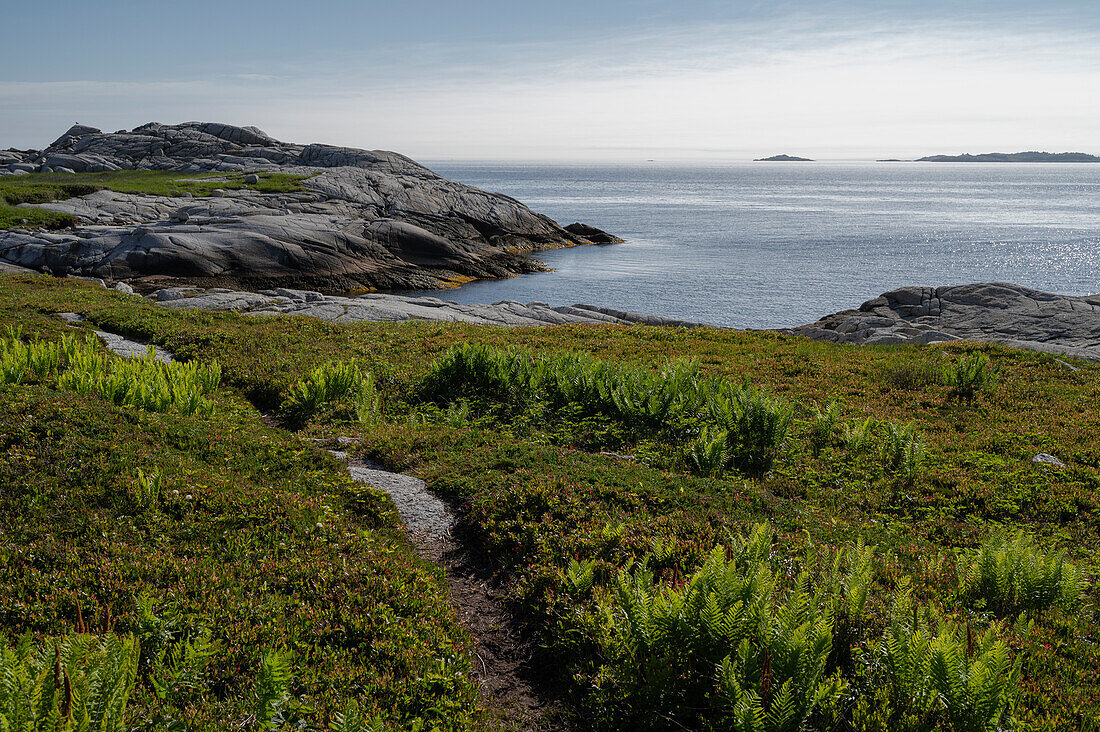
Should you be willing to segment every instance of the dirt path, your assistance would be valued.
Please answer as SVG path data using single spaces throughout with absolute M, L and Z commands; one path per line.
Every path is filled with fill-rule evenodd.
M 472 672 L 502 729 L 538 732 L 565 732 L 572 728 L 564 719 L 561 706 L 547 690 L 546 674 L 541 673 L 530 641 L 524 638 L 518 623 L 506 609 L 500 595 L 492 585 L 493 569 L 489 563 L 479 558 L 460 537 L 455 514 L 447 504 L 429 491 L 423 480 L 382 470 L 380 466 L 351 459 L 346 451 L 329 450 L 333 455 L 348 462 L 348 470 L 353 480 L 374 486 L 390 496 L 419 555 L 443 567 L 447 579 L 450 600 L 462 624 L 476 640 Z M 130 340 L 116 334 L 95 330 L 96 334 L 112 352 L 127 358 L 140 358 L 146 356 L 148 344 Z M 57 316 L 74 325 L 85 320 L 81 315 L 60 312 Z M 173 362 L 172 354 L 157 348 L 155 358 L 166 363 Z M 264 423 L 278 427 L 273 414 L 263 414 Z M 354 445 L 354 440 L 340 438 L 341 446 Z
M 349 459 L 348 470 L 353 479 L 383 490 L 391 497 L 400 514 L 418 554 L 444 568 L 448 583 L 450 599 L 462 623 L 476 639 L 473 673 L 502 728 L 508 730 L 564 731 L 571 728 L 564 722 L 560 706 L 553 699 L 534 659 L 532 644 L 524 638 L 516 621 L 505 608 L 501 597 L 492 584 L 492 567 L 477 557 L 461 539 L 454 512 L 446 503 L 431 493 L 423 481 L 410 476 L 388 472 L 373 464 Z M 334 455 L 348 460 L 347 452 L 332 451 Z

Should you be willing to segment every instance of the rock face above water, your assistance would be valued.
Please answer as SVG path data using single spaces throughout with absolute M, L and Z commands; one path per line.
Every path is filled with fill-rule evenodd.
M 849 310 L 827 316 L 812 324 L 788 331 L 819 340 L 853 344 L 926 343 L 959 339 L 994 342 L 1015 347 L 1074 356 L 1100 362 L 1100 295 L 1074 297 L 1042 292 L 1005 282 L 938 287 L 908 287 L 888 292 L 861 305 L 858 310 Z
M 532 326 L 575 324 L 662 325 L 695 328 L 698 324 L 583 304 L 553 307 L 539 301 L 525 304 L 513 301 L 503 301 L 491 304 L 461 304 L 432 297 L 411 297 L 388 294 L 372 293 L 354 297 L 329 296 L 320 292 L 279 288 L 256 293 L 219 289 L 203 290 L 196 288 L 165 288 L 150 295 L 161 305 L 171 309 L 194 309 L 206 311 L 235 311 L 250 315 L 300 315 L 338 323 L 419 320 L 441 322 L 463 322 L 483 325 Z
M 128 132 L 106 133 L 81 125 L 74 126 L 43 151 L 0 151 L 0 174 L 61 171 L 166 170 L 194 173 L 276 172 L 312 176 L 302 181 L 305 193 L 263 193 L 253 190 L 225 190 L 210 198 L 168 197 L 103 191 L 41 207 L 75 215 L 81 224 L 75 231 L 0 230 L 0 262 L 40 271 L 128 281 L 143 290 L 181 283 L 250 289 L 295 287 L 337 292 L 360 288 L 435 288 L 474 278 L 497 278 L 546 269 L 527 254 L 538 249 L 601 242 L 610 235 L 593 228 L 583 235 L 569 231 L 507 196 L 488 192 L 441 177 L 406 157 L 393 152 L 279 142 L 256 128 L 211 123 L 149 124 Z

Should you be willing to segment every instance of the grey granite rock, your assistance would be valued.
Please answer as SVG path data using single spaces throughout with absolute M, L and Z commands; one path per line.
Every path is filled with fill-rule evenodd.
M 36 274 L 38 273 L 34 270 L 0 260 L 0 274 Z
M 545 268 L 528 254 L 542 248 L 606 241 L 610 235 L 588 226 L 572 233 L 513 199 L 443 178 L 399 153 L 279 142 L 254 127 L 191 122 L 177 125 L 147 124 L 128 132 L 110 133 L 75 125 L 43 151 L 24 154 L 6 150 L 0 164 L 11 174 L 48 167 L 79 171 L 158 169 L 200 173 L 230 171 L 247 173 L 246 181 L 258 181 L 263 170 L 308 176 L 300 193 L 262 193 L 252 189 L 218 189 L 210 197 L 190 198 L 101 192 L 41 207 L 75 216 L 81 225 L 75 231 L 62 233 L 36 230 L 0 230 L 0 260 L 27 268 L 129 281 L 141 292 L 178 284 L 254 289 L 283 287 L 331 292 L 378 288 L 387 289 L 434 288 L 473 278 L 504 277 Z
M 1047 466 L 1055 468 L 1064 468 L 1066 467 L 1065 463 L 1056 457 L 1047 453 L 1039 453 L 1033 457 L 1032 464 Z
M 329 296 L 318 292 L 282 288 L 255 293 L 237 291 L 171 288 L 154 292 L 149 296 L 165 307 L 173 309 L 194 309 L 206 311 L 237 311 L 249 316 L 300 315 L 337 323 L 419 320 L 441 322 L 464 322 L 484 325 L 533 326 L 572 324 L 665 325 L 693 327 L 699 324 L 671 320 L 586 305 L 550 307 L 543 303 L 520 303 L 513 301 L 503 301 L 492 304 L 461 304 L 433 298 L 370 293 L 356 297 Z
M 146 358 L 151 348 L 155 360 L 164 363 L 172 363 L 175 359 L 170 352 L 142 341 L 133 340 L 114 333 L 91 329 L 94 334 L 101 340 L 109 351 L 125 358 Z M 68 312 L 59 312 L 54 315 L 73 326 L 86 321 L 84 316 L 76 313 Z
M 1068 296 L 1042 292 L 1007 283 L 981 283 L 946 287 L 906 287 L 886 293 L 862 304 L 859 308 L 829 315 L 814 323 L 787 331 L 819 340 L 856 344 L 897 342 L 926 343 L 959 339 L 994 342 L 1016 347 L 1100 361 L 1100 295 Z

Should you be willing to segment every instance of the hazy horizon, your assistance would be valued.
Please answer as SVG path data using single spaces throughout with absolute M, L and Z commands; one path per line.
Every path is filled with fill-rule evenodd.
M 425 160 L 745 160 L 782 153 L 824 160 L 855 161 L 943 154 L 1026 151 L 1100 153 L 1095 127 L 1100 101 L 1100 9 L 1087 2 L 1060 0 L 1036 10 L 1023 2 L 747 2 L 623 0 L 545 3 L 487 0 L 475 6 L 422 0 L 400 3 L 315 2 L 307 8 L 281 0 L 260 4 L 200 0 L 186 5 L 135 1 L 39 4 L 17 0 L 6 13 L 11 26 L 37 29 L 5 40 L 0 59 L 0 147 L 42 148 L 76 121 L 106 130 L 130 129 L 146 122 L 216 121 L 260 127 L 278 139 L 393 150 Z M 41 54 L 41 35 L 66 39 Z

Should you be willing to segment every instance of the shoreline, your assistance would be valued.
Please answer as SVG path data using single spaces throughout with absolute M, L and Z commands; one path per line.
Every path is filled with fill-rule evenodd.
M 635 325 L 771 332 L 846 345 L 934 344 L 960 340 L 985 342 L 1100 362 L 1100 295 L 1072 296 L 1043 292 L 1009 283 L 981 283 L 940 287 L 907 287 L 889 291 L 852 309 L 842 310 L 801 326 L 769 329 L 736 329 L 581 303 L 559 307 L 536 301 L 527 303 L 505 300 L 484 304 L 464 304 L 428 296 L 409 296 L 373 292 L 352 297 L 332 296 L 316 291 L 282 288 L 252 292 L 222 288 L 172 287 L 141 295 L 121 281 L 109 289 L 152 300 L 164 308 L 237 313 L 252 316 L 300 315 L 334 323 L 417 321 L 519 327 L 562 325 Z M 91 282 L 108 289 L 108 283 L 96 278 L 70 277 Z

